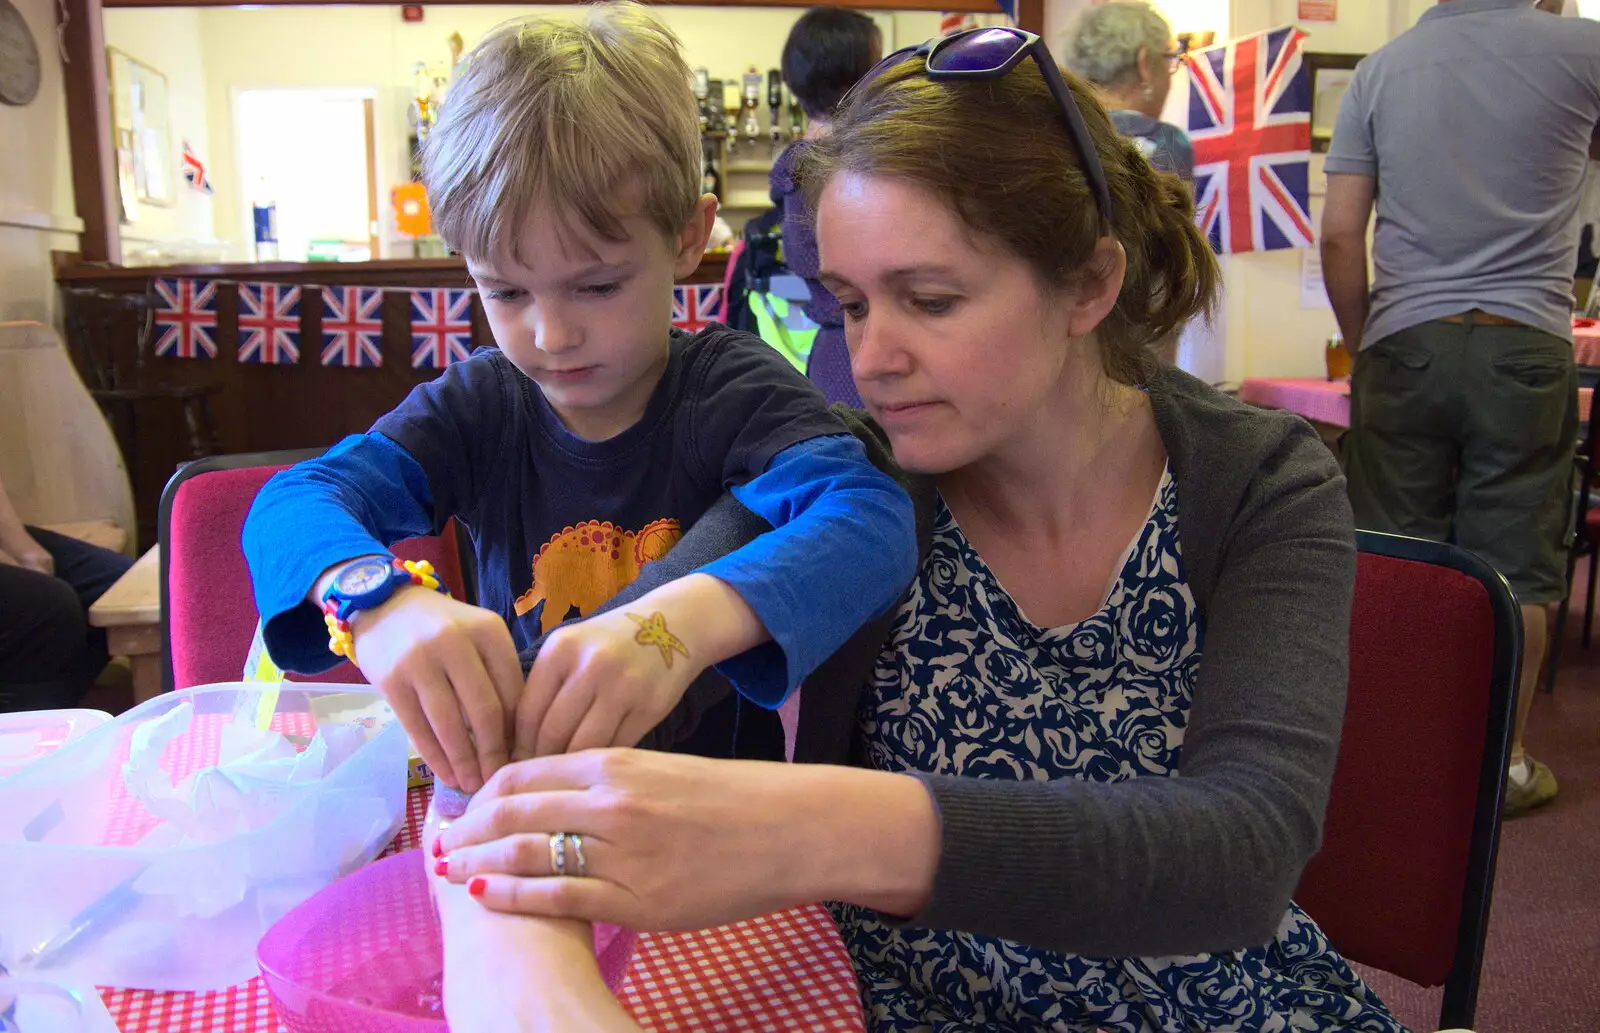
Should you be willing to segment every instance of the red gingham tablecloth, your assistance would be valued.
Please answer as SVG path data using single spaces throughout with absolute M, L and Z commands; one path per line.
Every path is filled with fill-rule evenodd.
M 644 1029 L 653 1033 L 801 1030 L 811 1033 L 865 1033 L 854 971 L 834 922 L 820 905 L 811 905 L 709 930 L 669 934 L 642 934 L 620 999 Z M 260 976 L 231 988 L 205 993 L 101 988 L 102 999 L 121 1033 L 284 1033 Z M 431 789 L 410 790 L 405 824 L 384 855 L 417 848 Z M 178 753 L 185 741 L 203 737 L 187 735 L 170 746 L 161 766 L 182 771 L 213 759 Z M 301 731 L 289 722 L 273 722 L 281 731 Z M 130 820 L 123 830 L 133 835 L 143 831 Z

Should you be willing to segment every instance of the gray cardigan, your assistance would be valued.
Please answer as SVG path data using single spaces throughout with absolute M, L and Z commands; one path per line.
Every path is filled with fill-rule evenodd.
M 1177 486 L 1180 548 L 1204 630 L 1203 651 L 1177 777 L 1143 777 L 1109 785 L 1075 780 L 1009 781 L 920 774 L 935 799 L 942 826 L 942 852 L 931 901 L 908 923 L 995 936 L 1046 949 L 1088 956 L 1186 955 L 1249 948 L 1272 940 L 1305 863 L 1317 851 L 1343 716 L 1355 562 L 1351 511 L 1337 463 L 1306 423 L 1291 414 L 1254 409 L 1169 366 L 1149 378 L 1148 392 Z M 805 681 L 796 746 L 796 761 L 859 763 L 856 713 L 897 606 L 867 626 Z M 697 523 L 667 557 L 646 567 L 617 606 L 768 529 L 760 519 L 727 498 Z M 935 499 L 932 481 L 896 470 L 881 430 L 857 413 L 845 414 L 879 465 L 894 471 L 917 504 L 919 548 L 927 556 Z M 727 694 L 726 684 L 709 674 L 691 691 L 691 702 Z

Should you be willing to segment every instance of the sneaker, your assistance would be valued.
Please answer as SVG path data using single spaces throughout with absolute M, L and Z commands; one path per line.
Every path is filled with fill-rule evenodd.
M 1548 766 L 1525 754 L 1525 761 L 1531 772 L 1525 782 L 1508 775 L 1502 812 L 1502 819 L 1511 819 L 1522 815 L 1554 799 L 1558 792 L 1558 784 Z

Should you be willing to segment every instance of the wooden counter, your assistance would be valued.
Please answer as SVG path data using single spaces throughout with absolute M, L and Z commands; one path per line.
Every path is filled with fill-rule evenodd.
M 412 369 L 409 288 L 471 286 L 460 259 L 395 260 L 358 263 L 265 263 L 167 266 L 137 268 L 93 266 L 59 255 L 55 277 L 64 291 L 63 312 L 80 302 L 71 295 L 71 288 L 95 288 L 114 293 L 144 294 L 154 278 L 186 278 L 217 283 L 216 357 L 208 360 L 145 356 L 138 375 L 142 382 L 211 387 L 210 404 L 221 453 L 238 453 L 330 446 L 346 435 L 366 431 L 376 419 L 396 406 L 415 385 L 437 377 L 439 369 Z M 193 458 L 185 410 L 180 404 L 144 402 L 132 427 L 116 426 L 134 489 L 141 551 L 153 543 L 160 492 L 178 464 Z M 299 360 L 292 364 L 259 364 L 238 362 L 238 285 L 245 281 L 301 285 Z M 387 287 L 382 300 L 382 366 L 353 368 L 326 366 L 321 363 L 323 307 L 321 287 L 357 286 Z M 100 383 L 91 365 L 115 360 L 123 371 L 135 369 L 135 335 L 125 326 L 99 354 L 69 336 L 69 349 L 86 385 Z M 726 265 L 726 256 L 711 254 L 685 283 L 721 284 Z M 472 298 L 473 347 L 494 344 L 477 297 Z

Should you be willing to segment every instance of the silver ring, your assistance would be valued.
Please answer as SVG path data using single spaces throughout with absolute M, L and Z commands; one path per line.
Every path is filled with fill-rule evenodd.
M 572 834 L 570 840 L 577 864 L 577 876 L 581 878 L 588 876 L 586 859 L 583 849 L 583 838 L 581 834 Z
M 551 834 L 549 838 L 549 853 L 553 875 L 560 877 L 566 875 L 566 845 L 567 833 L 562 832 Z

